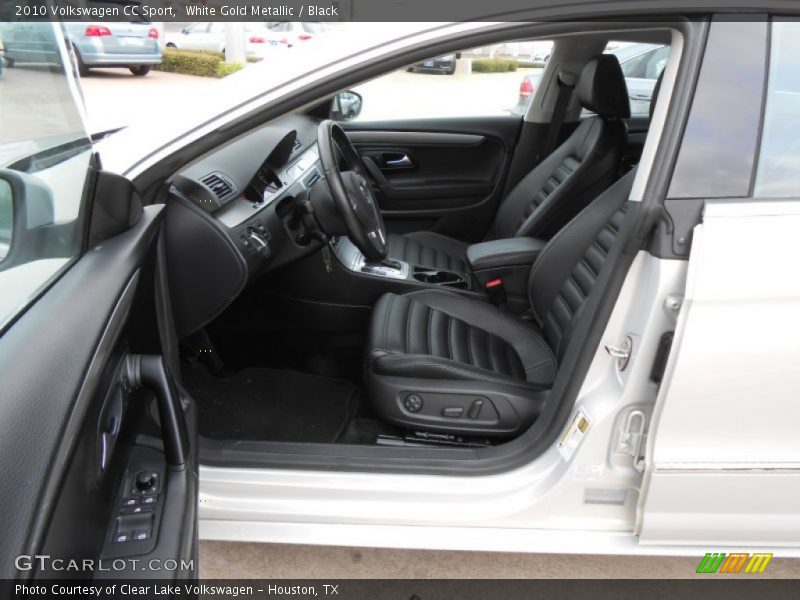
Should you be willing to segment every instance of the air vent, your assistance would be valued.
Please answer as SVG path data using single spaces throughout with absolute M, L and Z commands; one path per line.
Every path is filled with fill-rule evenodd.
M 228 200 L 236 193 L 236 188 L 232 181 L 221 173 L 217 172 L 213 172 L 203 177 L 200 181 L 213 192 L 219 201 L 220 205 L 224 204 Z

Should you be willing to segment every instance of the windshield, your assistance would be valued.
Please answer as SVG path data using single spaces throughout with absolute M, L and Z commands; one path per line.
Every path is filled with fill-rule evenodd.
M 64 76 L 64 70 L 52 23 L 0 23 L 0 39 L 2 43 L 6 72 L 0 75 L 2 88 L 0 95 L 0 166 L 6 166 L 24 157 L 85 138 L 84 117 L 76 101 L 77 87 L 70 84 Z
M 81 210 L 88 167 L 91 159 L 91 144 L 86 134 L 83 103 L 73 72 L 74 67 L 65 50 L 59 26 L 48 22 L 0 23 L 0 40 L 3 50 L 0 67 L 0 330 L 70 263 L 80 250 L 83 214 Z
M 116 159 L 124 154 L 119 163 L 130 164 L 130 156 L 144 156 L 154 149 L 170 143 L 198 127 L 267 94 L 283 92 L 307 75 L 324 69 L 337 70 L 341 62 L 372 48 L 389 45 L 394 40 L 443 26 L 435 23 L 337 23 L 326 25 L 324 32 L 308 35 L 302 31 L 277 35 L 265 27 L 262 35 L 245 34 L 246 64 L 239 70 L 222 78 L 178 76 L 160 77 L 161 86 L 154 85 L 145 92 L 141 90 L 141 82 L 129 80 L 120 82 L 119 88 L 99 90 L 105 95 L 93 94 L 89 86 L 100 88 L 107 81 L 92 77 L 81 79 L 87 94 L 91 131 L 104 131 L 124 127 L 123 131 L 110 136 L 99 145 L 98 149 L 106 167 L 124 174 Z M 168 24 L 164 34 L 165 58 L 173 54 L 182 58 L 203 53 L 205 57 L 218 56 L 220 61 L 225 60 L 222 48 L 227 35 L 200 37 L 182 31 L 179 27 Z M 126 93 L 138 94 L 141 100 L 134 111 L 118 111 L 119 95 Z M 169 44 L 175 44 L 176 50 L 172 50 Z M 124 141 L 115 141 L 124 136 Z

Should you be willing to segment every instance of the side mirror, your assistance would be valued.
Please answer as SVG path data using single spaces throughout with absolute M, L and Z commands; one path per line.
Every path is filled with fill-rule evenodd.
M 180 33 L 185 35 L 189 34 L 189 29 L 186 27 L 185 27 L 180 30 Z
M 35 177 L 24 173 L 6 169 L 0 169 L 0 270 L 40 258 L 39 254 L 43 252 L 48 255 L 45 240 L 46 228 L 54 223 L 54 201 L 49 187 Z
M 462 54 L 461 52 L 457 52 L 455 55 L 456 59 L 459 60 L 462 58 Z
M 357 117 L 362 110 L 363 100 L 361 95 L 355 92 L 349 90 L 341 92 L 333 97 L 329 118 L 335 121 L 348 121 Z

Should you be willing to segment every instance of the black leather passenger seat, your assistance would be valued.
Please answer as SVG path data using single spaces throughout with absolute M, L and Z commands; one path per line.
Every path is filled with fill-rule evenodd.
M 617 58 L 613 55 L 603 54 L 592 59 L 583 69 L 575 90 L 581 106 L 593 112 L 595 116 L 584 119 L 570 137 L 527 174 L 510 192 L 502 202 L 485 240 L 527 236 L 548 239 L 618 178 L 627 135 L 627 128 L 623 119 L 631 117 L 627 86 Z M 388 258 L 433 268 L 465 272 L 467 243 L 433 232 L 422 231 L 399 235 L 388 235 Z
M 449 291 L 433 289 L 403 295 L 387 294 L 380 298 L 373 313 L 367 352 L 366 386 L 370 403 L 384 420 L 412 429 L 485 436 L 508 437 L 521 433 L 535 421 L 549 397 L 549 392 L 578 322 L 593 315 L 586 308 L 601 290 L 596 283 L 606 270 L 614 267 L 607 259 L 625 236 L 620 235 L 639 203 L 628 202 L 635 169 L 602 194 L 550 240 L 532 267 L 529 282 L 529 303 L 535 322 L 519 318 L 492 305 Z

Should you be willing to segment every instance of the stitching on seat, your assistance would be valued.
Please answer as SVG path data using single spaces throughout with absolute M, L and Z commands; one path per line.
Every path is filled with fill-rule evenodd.
M 485 333 L 485 342 L 486 354 L 489 364 L 491 370 L 495 372 L 503 372 L 497 368 L 497 365 L 494 359 L 494 355 L 492 351 L 492 341 L 500 338 L 491 334 Z
M 466 329 L 466 341 L 467 359 L 467 363 L 473 366 L 477 366 L 473 360 L 472 347 L 472 326 L 469 324 L 459 319 L 459 321 L 464 322 Z
M 525 324 L 505 314 L 500 312 L 492 306 L 463 296 L 455 292 L 444 290 L 421 290 L 405 294 L 405 296 L 418 296 L 426 294 L 436 294 L 445 295 L 456 299 L 461 302 L 470 303 L 485 309 L 487 308 L 491 309 L 492 314 L 518 327 L 528 335 L 532 339 L 555 361 L 555 355 L 545 340 L 535 332 L 527 328 Z
M 433 317 L 434 311 L 431 307 L 425 307 L 429 310 L 427 329 L 426 334 L 426 347 L 428 355 L 433 355 L 433 346 L 431 342 L 432 326 Z
M 459 367 L 455 365 L 450 365 L 422 360 L 415 360 L 414 364 L 406 365 L 392 365 L 393 369 L 398 371 L 423 366 L 429 366 L 456 373 L 460 373 L 471 376 L 473 378 L 480 376 L 481 379 L 489 379 L 497 382 L 520 385 L 527 387 L 525 384 L 532 386 L 545 386 L 549 387 L 549 384 L 541 384 L 521 379 L 515 377 L 511 378 L 499 377 L 487 370 L 479 367 L 474 367 L 482 372 L 476 373 L 470 370 Z M 413 358 L 422 357 L 426 355 L 414 355 L 410 354 L 405 356 L 391 355 L 383 356 L 384 360 L 394 360 L 402 358 Z
M 413 311 L 415 304 L 412 300 L 409 304 L 409 308 L 406 321 L 406 337 L 404 343 L 405 354 L 411 354 L 410 343 L 411 345 L 410 333 Z
M 391 295 L 389 298 L 387 309 L 384 320 L 383 334 L 383 338 L 382 343 L 388 346 L 388 330 L 389 324 L 394 302 L 397 297 L 396 295 Z
M 545 359 L 526 368 L 525 367 L 525 372 L 527 373 L 543 368 L 541 367 L 549 366 L 552 377 L 555 377 L 557 371 L 553 367 L 553 362 Z
M 448 315 L 445 314 L 447 321 L 446 331 L 447 349 L 447 358 L 452 359 L 453 357 L 451 336 L 452 334 L 452 318 Z

